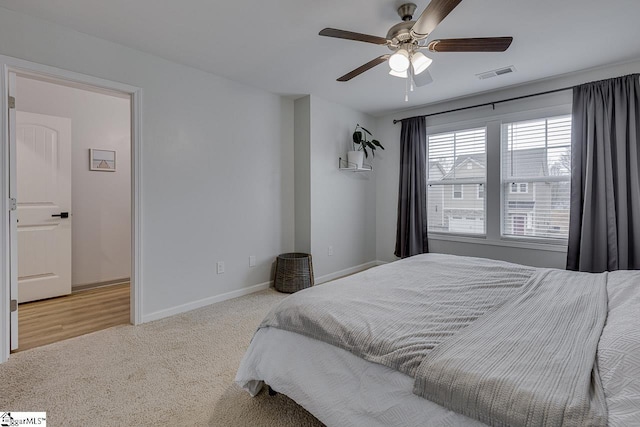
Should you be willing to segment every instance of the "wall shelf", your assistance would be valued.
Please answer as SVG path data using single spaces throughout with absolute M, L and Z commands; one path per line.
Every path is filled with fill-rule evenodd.
M 349 162 L 345 159 L 342 159 L 340 156 L 339 161 L 339 170 L 343 171 L 356 172 L 368 172 L 373 170 L 372 165 L 368 164 L 363 164 L 363 168 L 358 168 L 356 164 L 354 163 Z

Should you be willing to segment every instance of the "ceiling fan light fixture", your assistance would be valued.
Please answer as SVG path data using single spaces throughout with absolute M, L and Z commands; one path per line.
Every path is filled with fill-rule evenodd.
M 411 63 L 413 67 L 414 75 L 418 75 L 424 71 L 430 66 L 433 61 L 431 58 L 429 58 L 420 52 L 415 52 L 411 58 Z
M 398 72 L 406 72 L 410 65 L 409 54 L 406 49 L 399 49 L 393 54 L 389 58 L 389 65 L 392 70 Z
M 408 77 L 408 73 L 407 70 L 400 72 L 396 71 L 392 69 L 392 70 L 389 71 L 389 74 L 393 76 L 402 78 L 406 78 Z

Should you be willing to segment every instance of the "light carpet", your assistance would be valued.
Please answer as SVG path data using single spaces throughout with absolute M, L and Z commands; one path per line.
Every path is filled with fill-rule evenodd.
M 253 399 L 233 382 L 237 368 L 256 328 L 268 311 L 286 296 L 271 289 L 138 326 L 120 326 L 11 355 L 9 361 L 0 365 L 0 411 L 47 411 L 48 426 L 103 426 L 124 425 L 147 426 L 166 425 L 215 426 L 323 426 L 320 422 L 293 401 L 282 395 L 271 397 L 264 390 Z

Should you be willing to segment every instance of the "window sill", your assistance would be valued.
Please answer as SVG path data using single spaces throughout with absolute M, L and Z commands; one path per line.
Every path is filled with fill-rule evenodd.
M 567 241 L 551 242 L 546 240 L 536 241 L 508 238 L 494 239 L 490 239 L 483 235 L 475 236 L 455 234 L 450 234 L 428 233 L 428 240 L 446 241 L 462 243 L 466 243 L 482 245 L 519 248 L 546 251 L 567 253 Z

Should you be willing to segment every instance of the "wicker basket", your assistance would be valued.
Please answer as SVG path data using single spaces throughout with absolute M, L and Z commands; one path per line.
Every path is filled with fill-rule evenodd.
M 312 258 L 310 254 L 302 253 L 286 253 L 278 256 L 276 262 L 274 285 L 276 290 L 287 293 L 292 293 L 310 287 L 314 285 L 314 278 L 313 273 Z

